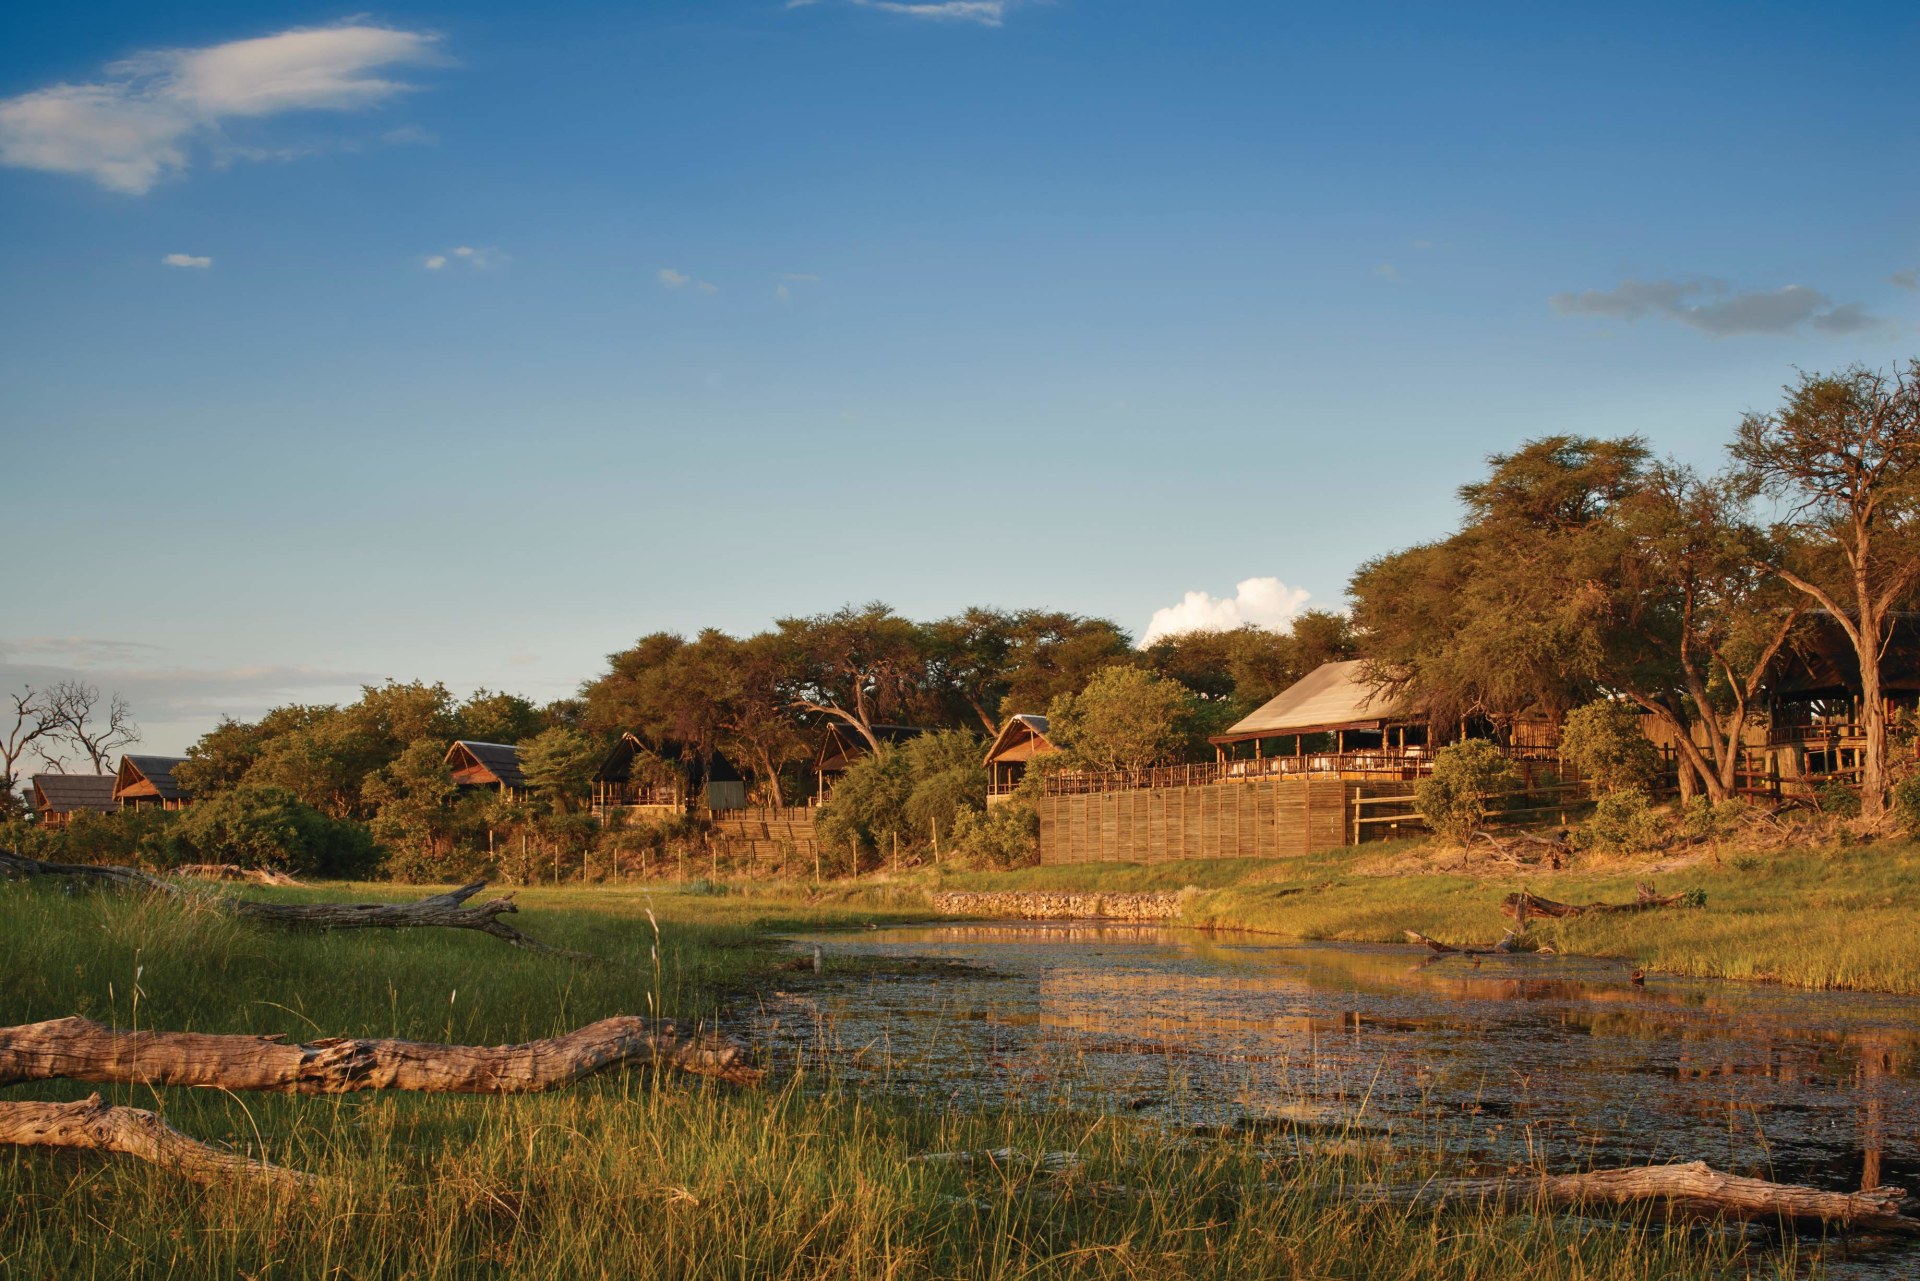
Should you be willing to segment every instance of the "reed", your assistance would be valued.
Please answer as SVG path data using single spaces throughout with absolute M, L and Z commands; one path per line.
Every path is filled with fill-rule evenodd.
M 315 1198 L 191 1186 L 136 1163 L 23 1150 L 0 1153 L 0 1274 L 21 1276 L 316 1277 L 1316 1277 L 1473 1278 L 1500 1274 L 1584 1281 L 1792 1274 L 1793 1251 L 1744 1254 L 1741 1237 L 1648 1224 L 1466 1209 L 1437 1214 L 1347 1205 L 1342 1184 L 1434 1169 L 1433 1151 L 1173 1136 L 1137 1119 L 1050 1109 L 968 1109 L 917 1104 L 852 1089 L 826 1063 L 784 1074 L 772 1088 L 746 1092 L 629 1072 L 552 1095 L 493 1098 L 430 1096 L 239 1097 L 184 1090 L 109 1089 L 114 1101 L 158 1108 L 187 1133 L 255 1150 L 333 1181 Z M 389 1035 L 494 1042 L 547 1034 L 609 1013 L 643 1011 L 650 992 L 670 1018 L 710 1018 L 750 1000 L 778 972 L 771 932 L 886 919 L 868 903 L 578 889 L 525 895 L 530 924 L 554 942 L 607 955 L 608 965 L 579 967 L 455 931 L 291 936 L 170 904 L 20 885 L 0 887 L 0 1019 L 12 1023 L 76 1012 L 127 1023 L 138 969 L 140 1025 L 214 1031 Z M 1084 1165 L 1062 1176 L 1020 1162 L 956 1164 L 917 1160 L 923 1153 L 1002 1148 L 1077 1151 Z M 83 1086 L 39 1085 L 32 1098 L 76 1098 Z

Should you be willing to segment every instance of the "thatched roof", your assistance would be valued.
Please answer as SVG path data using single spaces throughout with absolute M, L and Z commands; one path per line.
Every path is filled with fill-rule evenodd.
M 634 732 L 626 732 L 603 759 L 595 774 L 596 782 L 623 783 L 630 781 L 636 755 L 645 752 L 679 768 L 690 786 L 703 782 L 743 782 L 739 769 L 722 753 L 716 750 L 705 760 L 687 744 L 667 739 L 655 745 Z
M 993 741 L 985 758 L 985 764 L 1023 762 L 1058 750 L 1048 737 L 1049 721 L 1045 715 L 1017 713 L 1007 719 Z
M 526 787 L 516 746 L 457 739 L 450 747 L 444 761 L 452 773 L 455 782 L 464 785 L 496 785 L 517 789 Z
M 1363 681 L 1361 659 L 1325 663 L 1211 740 L 1216 743 L 1343 730 L 1378 730 L 1385 722 L 1405 718 L 1395 707 L 1393 696 Z
M 31 783 L 34 809 L 43 814 L 62 814 L 84 811 L 111 813 L 117 809 L 114 797 L 116 778 L 112 775 L 41 774 L 32 776 Z
M 815 766 L 816 773 L 842 773 L 859 759 L 871 753 L 872 749 L 866 738 L 857 730 L 839 721 L 832 721 L 828 726 Z M 926 727 L 885 724 L 875 724 L 870 728 L 883 745 L 896 746 L 929 731 Z
M 183 801 L 186 795 L 174 780 L 172 771 L 187 758 L 143 755 L 124 755 L 121 760 L 113 792 L 114 799 L 156 797 L 163 801 Z

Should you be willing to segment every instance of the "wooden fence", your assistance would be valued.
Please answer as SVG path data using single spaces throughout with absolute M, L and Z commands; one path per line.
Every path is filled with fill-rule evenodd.
M 1039 799 L 1040 857 L 1043 864 L 1231 857 L 1289 857 L 1341 847 L 1353 840 L 1352 801 L 1363 785 L 1334 778 L 1269 778 L 1252 780 L 1045 795 Z

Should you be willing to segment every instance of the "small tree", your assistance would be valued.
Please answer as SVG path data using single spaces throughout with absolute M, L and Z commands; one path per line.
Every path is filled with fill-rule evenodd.
M 177 837 L 199 860 L 344 877 L 372 869 L 378 853 L 366 826 L 356 821 L 333 819 L 300 801 L 290 791 L 269 785 L 246 784 L 187 809 L 174 828 Z
M 521 744 L 519 749 L 522 771 L 533 791 L 560 811 L 571 811 L 589 797 L 593 772 L 602 755 L 601 749 L 584 732 L 557 726 Z
M 1079 694 L 1057 696 L 1049 709 L 1049 737 L 1081 765 L 1098 770 L 1139 772 L 1173 756 L 1184 745 L 1186 724 L 1192 717 L 1192 697 L 1182 685 L 1133 666 L 1110 666 L 1096 673 Z
M 1609 795 L 1628 790 L 1647 791 L 1653 787 L 1661 768 L 1660 755 L 1642 729 L 1642 717 L 1624 703 L 1602 699 L 1572 710 L 1565 719 L 1560 744 L 1561 755 L 1595 785 Z
M 1519 781 L 1511 766 L 1493 742 L 1471 738 L 1436 752 L 1431 776 L 1420 781 L 1416 790 L 1416 808 L 1434 832 L 1464 845 L 1482 825 L 1494 808 L 1489 801 L 1495 794 L 1515 789 Z

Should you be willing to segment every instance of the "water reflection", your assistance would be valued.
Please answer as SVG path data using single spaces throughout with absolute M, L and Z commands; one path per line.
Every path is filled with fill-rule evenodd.
M 965 1101 L 1065 1103 L 1131 1110 L 1179 1126 L 1254 1128 L 1307 1121 L 1433 1132 L 1441 1119 L 1466 1159 L 1493 1167 L 1545 1158 L 1558 1166 L 1703 1158 L 1726 1170 L 1837 1189 L 1920 1185 L 1920 1000 L 1846 993 L 1808 993 L 1748 984 L 1657 978 L 1635 988 L 1620 963 L 1560 957 L 1427 958 L 1405 947 L 1286 945 L 1152 927 L 1028 924 L 937 926 L 805 939 L 828 955 L 827 979 L 771 1002 L 760 1035 L 797 1051 L 831 1050 L 843 1068 L 891 1089 Z M 989 970 L 863 976 L 846 958 L 907 956 L 977 961 Z

